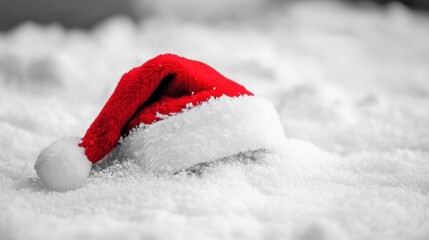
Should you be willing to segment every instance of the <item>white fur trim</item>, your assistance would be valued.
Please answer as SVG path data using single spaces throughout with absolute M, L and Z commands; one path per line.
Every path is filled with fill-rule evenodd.
M 92 164 L 87 158 L 84 152 L 84 148 L 78 146 L 81 140 L 79 137 L 64 137 L 49 145 L 49 146 L 42 150 L 38 157 L 34 167 L 39 177 L 44 184 L 51 189 L 58 191 L 66 191 L 74 189 L 82 185 L 87 178 L 90 172 Z
M 273 105 L 268 101 L 260 97 L 252 96 L 245 96 L 232 98 L 224 96 L 219 98 L 210 100 L 198 106 L 185 110 L 181 113 L 167 118 L 150 125 L 142 126 L 131 133 L 121 144 L 118 157 L 123 157 L 131 159 L 137 159 L 146 170 L 156 173 L 173 172 L 189 168 L 199 163 L 211 161 L 242 152 L 264 149 L 273 151 L 285 141 L 285 137 L 279 117 Z

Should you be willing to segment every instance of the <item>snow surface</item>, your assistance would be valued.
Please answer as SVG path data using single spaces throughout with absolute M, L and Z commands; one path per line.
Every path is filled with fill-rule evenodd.
M 88 32 L 74 29 L 66 30 L 56 25 L 44 26 L 28 23 L 0 36 L 0 239 L 429 239 L 429 17 L 411 12 L 397 4 L 381 9 L 373 6 L 353 7 L 337 2 L 304 1 L 291 4 L 282 3 L 257 15 L 221 21 L 195 21 L 179 18 L 154 16 L 136 25 L 126 18 L 112 18 Z M 36 177 L 33 166 L 39 152 L 54 140 L 64 135 L 82 136 L 111 93 L 123 72 L 163 52 L 171 52 L 208 63 L 227 76 L 243 84 L 256 94 L 265 97 L 274 103 L 280 115 L 288 140 L 284 146 L 285 156 L 281 157 L 260 152 L 241 154 L 174 175 L 152 175 L 144 172 L 132 161 L 121 161 L 95 169 L 85 185 L 77 190 L 64 193 L 47 191 Z

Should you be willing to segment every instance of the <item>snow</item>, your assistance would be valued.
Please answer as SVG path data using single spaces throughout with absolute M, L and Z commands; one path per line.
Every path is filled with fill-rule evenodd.
M 396 4 L 383 8 L 367 5 L 357 7 L 338 2 L 303 1 L 290 4 L 278 2 L 276 6 L 252 17 L 241 16 L 237 19 L 197 21 L 179 17 L 152 16 L 137 24 L 124 17 L 113 17 L 89 31 L 74 29 L 66 30 L 57 25 L 42 26 L 32 23 L 26 23 L 9 32 L 0 33 L 0 239 L 427 239 L 429 235 L 429 84 L 427 80 L 429 73 L 429 18 Z M 82 136 L 113 90 L 120 76 L 129 69 L 160 53 L 171 52 L 208 63 L 225 75 L 239 82 L 255 93 L 273 102 L 280 115 L 287 139 L 281 156 L 259 152 L 241 154 L 174 175 L 156 175 L 145 172 L 132 161 L 123 161 L 96 168 L 83 187 L 66 193 L 48 191 L 41 184 L 33 167 L 39 151 L 61 136 Z

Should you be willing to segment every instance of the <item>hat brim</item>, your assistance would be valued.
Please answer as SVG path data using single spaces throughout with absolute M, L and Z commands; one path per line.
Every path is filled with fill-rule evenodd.
M 149 125 L 143 125 L 133 131 L 120 143 L 117 157 L 137 160 L 145 170 L 155 173 L 175 172 L 189 168 L 199 163 L 209 162 L 238 153 L 262 149 L 273 151 L 280 148 L 285 140 L 283 128 L 278 115 L 272 103 L 260 97 L 252 96 L 229 97 L 223 96 L 219 98 L 213 98 L 204 103 Z

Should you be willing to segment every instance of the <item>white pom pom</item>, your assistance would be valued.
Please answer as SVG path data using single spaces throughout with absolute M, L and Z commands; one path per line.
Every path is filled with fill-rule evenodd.
M 84 148 L 77 146 L 80 142 L 80 138 L 76 137 L 64 137 L 54 142 L 44 149 L 39 155 L 35 164 L 35 169 L 39 177 L 46 186 L 57 191 L 66 191 L 78 188 L 80 186 L 85 182 L 90 172 L 92 163 L 89 161 L 84 153 Z

